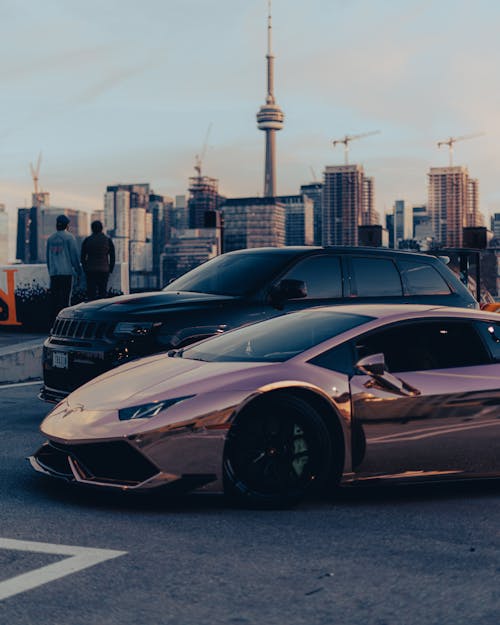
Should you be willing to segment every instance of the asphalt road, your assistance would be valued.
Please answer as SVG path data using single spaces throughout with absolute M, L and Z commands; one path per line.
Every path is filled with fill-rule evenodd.
M 0 622 L 12 625 L 114 625 L 323 624 L 361 625 L 486 624 L 497 625 L 500 621 L 500 489 L 497 482 L 400 488 L 374 487 L 345 491 L 335 502 L 311 501 L 289 511 L 253 511 L 230 509 L 222 497 L 201 495 L 174 500 L 117 496 L 80 490 L 44 480 L 32 471 L 25 459 L 42 441 L 37 427 L 50 407 L 36 399 L 36 385 L 0 388 L 0 423 L 3 444 L 0 459 L 0 595 L 4 590 Z M 57 569 L 60 577 L 40 585 Z M 91 566 L 89 559 L 97 554 L 103 560 Z M 20 593 L 25 584 L 31 588 Z

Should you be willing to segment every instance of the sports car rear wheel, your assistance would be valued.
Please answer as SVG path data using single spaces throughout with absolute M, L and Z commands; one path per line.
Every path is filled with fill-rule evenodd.
M 240 414 L 230 430 L 224 451 L 224 489 L 226 494 L 237 503 L 254 507 L 287 507 L 297 503 L 317 484 L 323 484 L 329 477 L 332 461 L 332 446 L 329 432 L 320 416 L 305 400 L 289 395 L 280 394 L 256 401 Z

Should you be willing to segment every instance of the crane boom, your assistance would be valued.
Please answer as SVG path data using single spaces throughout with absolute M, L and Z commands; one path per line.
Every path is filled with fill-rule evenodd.
M 453 152 L 454 148 L 453 147 L 456 142 L 469 139 L 475 138 L 483 135 L 486 133 L 483 132 L 479 133 L 470 134 L 456 137 L 449 137 L 448 139 L 439 141 L 437 143 L 437 147 L 439 148 L 443 145 L 447 145 L 449 149 L 449 167 L 453 166 Z
M 201 177 L 201 170 L 203 159 L 205 155 L 207 149 L 208 141 L 212 125 L 212 122 L 210 122 L 206 133 L 204 142 L 200 153 L 195 156 L 195 165 L 194 167 L 197 172 L 199 177 Z
M 347 166 L 348 162 L 349 143 L 354 140 L 381 133 L 378 129 L 377 131 L 372 131 L 364 133 L 353 135 L 346 135 L 342 138 L 331 141 L 334 148 L 339 144 L 344 144 L 344 153 L 345 163 Z
M 35 197 L 39 196 L 38 195 L 38 184 L 40 168 L 41 164 L 42 154 L 40 151 L 35 168 L 31 162 L 30 165 L 30 170 L 34 185 L 34 189 Z

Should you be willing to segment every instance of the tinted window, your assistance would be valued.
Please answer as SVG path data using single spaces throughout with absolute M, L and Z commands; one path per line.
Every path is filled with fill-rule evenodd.
M 478 326 L 485 342 L 493 356 L 493 357 L 496 362 L 500 362 L 500 321 L 491 323 L 483 322 L 479 323 Z
M 322 353 L 309 361 L 311 364 L 331 370 L 341 372 L 347 374 L 351 374 L 353 370 L 353 359 L 352 344 L 348 342 Z
M 359 258 L 353 257 L 351 261 L 353 284 L 355 294 L 360 297 L 381 296 L 403 296 L 401 281 L 399 273 L 394 263 L 390 259 L 370 258 Z
M 271 253 L 223 254 L 201 265 L 178 278 L 163 289 L 165 291 L 185 291 L 226 295 L 242 295 L 252 293 L 272 279 L 274 275 L 294 257 L 294 253 L 281 253 L 275 254 Z
M 384 353 L 387 366 L 390 372 L 397 372 L 438 369 L 473 366 L 491 362 L 490 357 L 473 324 L 468 322 L 443 320 L 413 323 L 398 325 L 366 335 L 356 341 L 356 360 L 375 353 Z
M 368 316 L 317 310 L 285 315 L 238 329 L 205 341 L 181 351 L 182 357 L 212 362 L 242 361 L 271 362 L 284 361 L 330 338 L 373 319 Z
M 307 289 L 307 299 L 326 298 L 337 298 L 342 297 L 342 279 L 340 258 L 335 256 L 320 255 L 306 258 L 300 261 L 286 274 L 285 278 L 292 279 L 301 280 L 305 282 Z
M 435 268 L 428 264 L 408 261 L 400 261 L 399 265 L 401 269 L 404 282 L 409 295 L 428 295 L 449 294 L 450 290 L 447 284 L 443 278 Z

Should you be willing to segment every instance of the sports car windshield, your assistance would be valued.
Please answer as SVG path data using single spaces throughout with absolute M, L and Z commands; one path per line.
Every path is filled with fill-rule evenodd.
M 279 362 L 287 360 L 326 340 L 373 319 L 373 317 L 363 315 L 340 313 L 329 311 L 310 310 L 281 316 L 232 331 L 184 349 L 179 355 L 185 358 L 213 362 Z
M 246 253 L 221 255 L 201 265 L 178 278 L 164 288 L 163 291 L 184 291 L 233 296 L 247 295 L 256 291 L 260 286 L 268 281 L 280 268 L 285 266 L 296 254 L 292 253 L 281 252 L 279 253 Z

